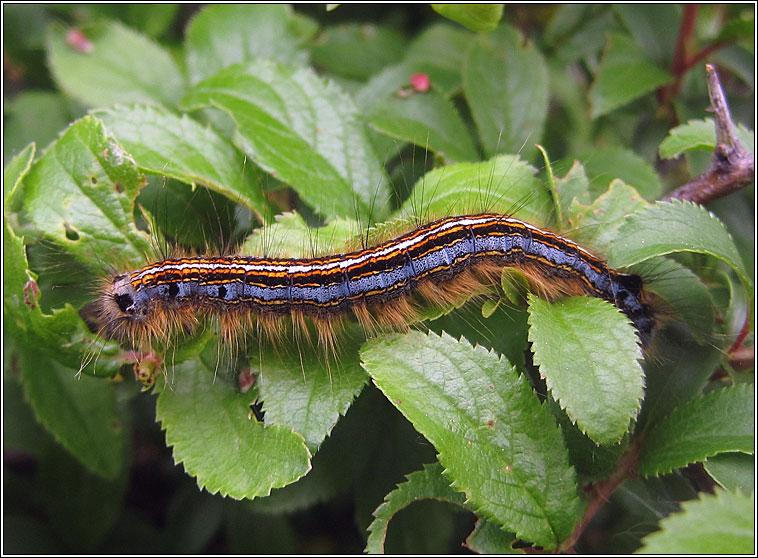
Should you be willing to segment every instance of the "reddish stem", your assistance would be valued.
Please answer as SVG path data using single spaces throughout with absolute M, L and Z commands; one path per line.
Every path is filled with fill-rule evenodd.
M 692 4 L 684 5 L 684 10 L 675 49 L 670 72 L 680 80 L 682 75 L 691 65 L 688 55 L 688 45 L 694 33 L 698 9 L 698 5 Z
M 615 471 L 607 478 L 595 484 L 590 486 L 593 493 L 588 503 L 583 517 L 567 540 L 562 543 L 557 550 L 558 553 L 575 553 L 574 546 L 597 513 L 609 500 L 614 491 L 626 480 L 637 476 L 637 468 L 642 440 L 639 438 L 630 444 L 619 460 Z
M 749 307 L 744 322 L 736 340 L 726 353 L 728 357 L 732 358 L 739 349 L 746 338 L 750 330 L 751 316 L 752 311 Z
M 710 44 L 699 51 L 699 52 L 689 59 L 687 68 L 684 71 L 688 70 L 696 65 L 701 61 L 714 52 L 720 49 L 733 43 L 733 40 L 726 40 L 724 41 L 718 41 Z
M 668 105 L 671 99 L 676 96 L 680 88 L 683 76 L 691 66 L 687 51 L 689 43 L 694 32 L 698 6 L 693 4 L 684 5 L 684 10 L 677 37 L 674 53 L 672 59 L 670 70 L 675 79 L 674 83 L 661 87 L 658 93 L 659 103 L 664 106 Z

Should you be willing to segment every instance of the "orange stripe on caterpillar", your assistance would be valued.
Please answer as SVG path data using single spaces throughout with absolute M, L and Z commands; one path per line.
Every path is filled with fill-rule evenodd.
M 198 320 L 197 313 L 254 316 L 262 320 L 291 313 L 303 325 L 302 314 L 324 322 L 334 321 L 350 310 L 368 330 L 378 324 L 395 326 L 415 317 L 414 307 L 405 299 L 415 292 L 434 303 L 460 300 L 498 277 L 503 266 L 519 268 L 530 278 L 538 293 L 551 299 L 562 295 L 585 294 L 607 300 L 624 312 L 634 325 L 643 344 L 649 340 L 654 324 L 650 308 L 646 304 L 639 277 L 618 272 L 572 241 L 519 220 L 496 214 L 478 214 L 442 218 L 364 250 L 316 258 L 289 259 L 246 256 L 190 257 L 164 260 L 112 279 L 99 300 L 100 328 L 106 335 L 137 344 L 170 335 L 171 326 L 189 328 Z M 325 346 L 332 346 L 332 339 L 324 339 Z M 333 333 L 331 325 L 324 330 Z M 234 338 L 229 331 L 224 337 Z

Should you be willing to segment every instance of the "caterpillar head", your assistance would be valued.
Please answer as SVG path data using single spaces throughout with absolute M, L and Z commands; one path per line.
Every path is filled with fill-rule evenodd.
M 176 300 L 176 287 L 171 284 L 134 286 L 132 280 L 133 272 L 114 276 L 106 280 L 102 288 L 98 299 L 88 313 L 92 316 L 88 321 L 92 323 L 92 328 L 100 335 L 141 350 L 148 350 L 156 342 L 164 346 L 175 334 L 192 334 L 196 329 L 198 322 L 197 309 L 190 304 L 183 304 Z
M 100 335 L 122 342 L 129 342 L 136 346 L 152 328 L 147 319 L 148 312 L 145 297 L 133 287 L 129 273 L 119 275 L 107 280 L 98 299 L 94 304 L 95 315 L 94 320 Z
M 616 281 L 615 302 L 631 321 L 635 327 L 643 347 L 649 343 L 653 335 L 653 331 L 655 327 L 655 319 L 651 307 L 646 302 L 641 278 L 636 275 L 620 273 L 616 275 Z

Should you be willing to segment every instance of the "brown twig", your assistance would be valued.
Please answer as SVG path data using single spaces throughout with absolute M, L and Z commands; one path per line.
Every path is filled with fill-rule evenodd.
M 657 94 L 659 103 L 662 107 L 666 107 L 671 113 L 675 114 L 671 100 L 679 94 L 685 74 L 712 53 L 735 42 L 735 39 L 724 39 L 716 41 L 707 45 L 699 51 L 693 54 L 691 52 L 693 46 L 696 23 L 699 5 L 695 4 L 688 4 L 683 7 L 683 12 L 670 67 L 670 73 L 674 77 L 674 81 L 658 89 Z
M 728 105 L 715 68 L 711 65 L 706 65 L 708 87 L 712 110 L 715 114 L 716 144 L 713 155 L 711 168 L 700 176 L 665 196 L 662 201 L 669 201 L 674 199 L 691 201 L 696 203 L 705 204 L 750 185 L 754 182 L 754 155 L 743 147 L 737 138 Z
M 597 513 L 609 500 L 614 491 L 626 480 L 637 476 L 637 467 L 641 446 L 641 439 L 639 438 L 629 445 L 619 460 L 615 471 L 608 477 L 590 487 L 591 493 L 584 515 L 571 534 L 557 549 L 557 553 L 571 553 L 575 552 L 573 548 L 585 530 Z
M 678 94 L 684 74 L 689 70 L 691 66 L 689 54 L 689 46 L 694 32 L 698 9 L 698 5 L 694 4 L 686 4 L 683 9 L 683 13 L 672 58 L 670 70 L 671 75 L 675 78 L 673 83 L 666 85 L 659 89 L 658 94 L 659 103 L 663 106 L 669 106 L 672 98 Z

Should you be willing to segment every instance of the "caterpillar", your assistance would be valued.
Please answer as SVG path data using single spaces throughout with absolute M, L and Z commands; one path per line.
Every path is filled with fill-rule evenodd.
M 290 315 L 301 330 L 307 327 L 305 316 L 318 323 L 319 343 L 326 347 L 334 347 L 336 326 L 350 311 L 368 332 L 383 327 L 402 327 L 419 316 L 413 296 L 434 303 L 454 303 L 497 279 L 504 267 L 514 267 L 525 275 L 534 289 L 547 299 L 582 294 L 601 298 L 615 305 L 633 323 L 643 346 L 650 340 L 655 321 L 643 291 L 640 276 L 615 271 L 602 260 L 570 240 L 514 218 L 493 212 L 441 218 L 364 249 L 314 258 L 270 258 L 240 255 L 172 258 L 159 261 L 130 272 L 117 275 L 108 281 L 97 303 L 100 331 L 107 336 L 138 345 L 169 336 L 174 329 L 192 330 L 204 314 L 219 316 L 222 338 L 234 344 L 240 332 L 240 320 L 248 325 L 241 330 L 248 331 L 257 323 L 258 329 L 274 339 L 281 326 L 281 316 Z

